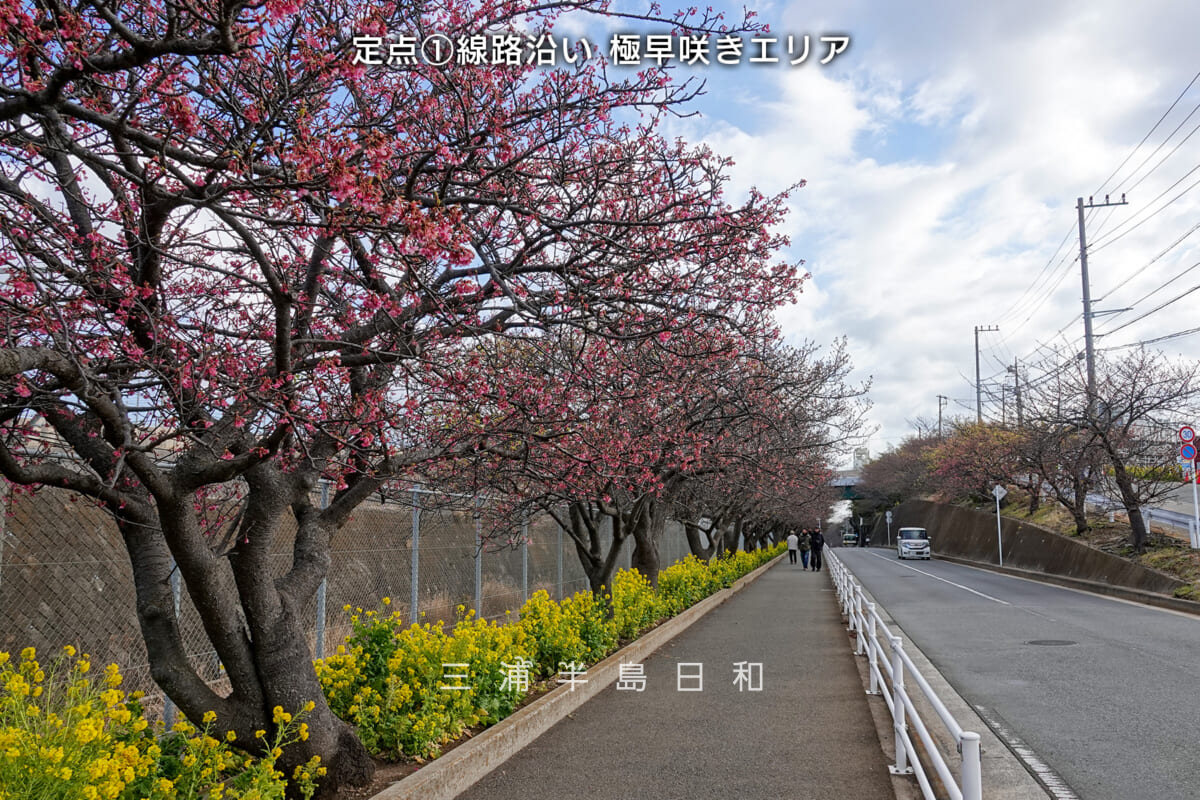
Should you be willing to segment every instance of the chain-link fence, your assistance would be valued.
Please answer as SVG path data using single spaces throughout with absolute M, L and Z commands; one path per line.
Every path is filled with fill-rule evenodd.
M 557 600 L 589 587 L 571 539 L 549 515 L 530 519 L 508 542 L 484 541 L 475 499 L 449 497 L 415 488 L 391 498 L 364 502 L 331 541 L 331 566 L 319 591 L 302 612 L 316 658 L 331 653 L 350 631 L 350 610 L 378 608 L 382 598 L 390 598 L 391 608 L 416 621 L 453 621 L 460 605 L 493 620 L 518 611 L 532 593 L 544 589 Z M 45 489 L 33 495 L 9 494 L 0 480 L 0 500 L 6 512 L 0 520 L 0 651 L 14 652 L 30 645 L 47 654 L 70 643 L 99 663 L 117 663 L 125 676 L 125 688 L 156 694 L 136 616 L 132 572 L 120 534 L 107 514 L 87 501 L 65 491 Z M 222 681 L 221 665 L 204 632 L 200 618 L 174 572 L 172 583 L 184 646 L 201 676 L 217 685 Z M 661 564 L 668 565 L 689 553 L 682 527 L 670 522 L 659 544 Z M 278 577 L 291 566 L 294 529 L 281 528 L 273 545 L 272 563 Z M 617 568 L 629 567 L 632 542 L 624 543 Z M 611 529 L 604 529 L 605 548 L 611 543 Z

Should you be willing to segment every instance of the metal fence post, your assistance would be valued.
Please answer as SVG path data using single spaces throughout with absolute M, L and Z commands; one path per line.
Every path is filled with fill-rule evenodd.
M 328 574 L 326 574 L 319 585 L 317 592 L 315 658 L 324 659 L 324 645 L 326 625 L 326 609 Z M 329 502 L 329 482 L 323 479 L 320 483 L 320 507 L 322 511 L 328 508 Z
M 175 619 L 179 620 L 181 613 L 181 578 L 177 563 L 172 559 L 170 567 L 170 575 L 169 579 L 172 595 Z M 176 706 L 170 698 L 164 693 L 163 719 L 166 729 L 170 730 L 175 723 L 176 713 Z
M 5 479 L 0 479 L 0 573 L 2 573 L 3 565 L 3 555 L 5 540 L 7 533 L 7 523 L 8 513 L 10 506 L 9 502 L 11 489 L 9 482 Z
M 561 603 L 563 599 L 563 529 L 561 523 L 556 526 L 557 530 L 557 589 L 558 601 Z
M 961 735 L 960 747 L 962 755 L 961 769 L 962 795 L 963 800 L 982 800 L 981 748 L 979 733 L 964 731 Z
M 475 590 L 474 588 L 476 618 L 482 618 L 482 540 L 480 511 L 482 504 L 482 498 L 476 497 L 475 526 Z
M 410 611 L 410 623 L 414 623 L 418 620 L 419 562 L 420 508 L 420 485 L 414 485 L 412 492 L 412 525 L 411 548 Z
M 876 628 L 875 603 L 867 602 L 868 622 L 868 651 L 870 682 L 868 694 L 873 695 L 880 694 L 878 683 L 878 654 L 879 646 Z
M 522 589 L 523 605 L 528 602 L 528 550 L 529 546 L 528 527 L 528 519 L 522 520 L 522 541 L 521 545 L 522 561 Z
M 896 764 L 888 769 L 893 774 L 911 774 L 913 770 L 908 766 L 904 735 L 906 728 L 906 709 L 904 703 L 904 675 L 905 667 L 902 655 L 902 641 L 900 637 L 894 635 L 890 640 L 892 651 L 893 671 L 892 675 L 893 693 L 893 708 L 895 739 Z

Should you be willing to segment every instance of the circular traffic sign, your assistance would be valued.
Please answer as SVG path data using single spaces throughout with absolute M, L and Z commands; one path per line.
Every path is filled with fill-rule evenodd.
M 1197 453 L 1197 449 L 1195 445 L 1191 444 L 1183 444 L 1180 449 L 1180 457 L 1189 461 L 1196 459 Z
M 1195 437 L 1195 432 L 1192 427 L 1185 425 L 1179 429 L 1178 434 L 1181 441 L 1185 443 L 1190 443 L 1194 441 Z

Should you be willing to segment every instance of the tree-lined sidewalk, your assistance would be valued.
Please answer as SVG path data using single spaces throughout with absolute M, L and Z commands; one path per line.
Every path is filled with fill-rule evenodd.
M 275 730 L 274 709 L 315 705 L 306 720 L 312 734 L 283 753 L 284 770 L 323 758 L 323 790 L 368 780 L 372 763 L 351 728 L 334 717 L 320 691 L 299 616 L 328 570 L 330 542 L 363 500 L 400 480 L 510 497 L 514 521 L 529 506 L 573 508 L 566 523 L 595 582 L 602 585 L 612 554 L 597 553 L 590 526 L 604 517 L 635 544 L 635 562 L 654 577 L 654 538 L 668 512 L 708 527 L 710 541 L 762 543 L 800 499 L 810 509 L 823 502 L 828 454 L 859 427 L 864 387 L 850 386 L 845 349 L 783 344 L 772 314 L 795 297 L 805 278 L 779 233 L 789 194 L 728 196 L 728 159 L 666 135 L 665 119 L 686 112 L 700 87 L 659 65 L 637 72 L 606 69 L 598 58 L 550 70 L 527 65 L 362 64 L 355 38 L 426 29 L 457 39 L 485 31 L 546 32 L 566 14 L 620 16 L 598 0 L 539 6 L 520 2 L 389 4 L 235 0 L 210 6 L 100 0 L 82 5 L 9 3 L 0 49 L 0 404 L 0 474 L 18 488 L 59 487 L 88 498 L 111 513 L 132 563 L 138 618 L 155 680 L 192 721 L 209 714 L 247 750 L 262 750 L 260 730 Z M 228 693 L 210 686 L 187 659 L 170 589 L 180 576 L 230 684 Z M 758 31 L 752 20 L 655 9 L 647 19 L 696 35 Z M 271 543 L 292 526 L 296 532 L 288 563 L 278 570 Z
M 585 785 L 590 797 L 603 800 L 653 796 L 715 798 L 738 796 L 822 800 L 833 796 L 893 800 L 896 796 L 843 621 L 826 573 L 810 573 L 780 562 L 641 663 L 646 680 L 641 692 L 633 682 L 614 683 L 464 793 L 460 800 L 547 800 L 569 796 Z

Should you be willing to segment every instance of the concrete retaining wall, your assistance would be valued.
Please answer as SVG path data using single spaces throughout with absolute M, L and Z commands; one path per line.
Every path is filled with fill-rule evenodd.
M 1113 586 L 1137 591 L 1169 595 L 1184 582 L 1090 547 L 1078 541 L 1013 519 L 1003 518 L 1001 525 L 1004 567 L 1062 577 L 1092 584 Z M 994 565 L 998 564 L 996 515 L 963 507 L 921 500 L 911 500 L 893 509 L 892 532 L 901 527 L 924 527 L 931 533 L 934 555 Z M 876 543 L 885 541 L 886 533 L 883 519 L 879 516 L 871 540 Z

